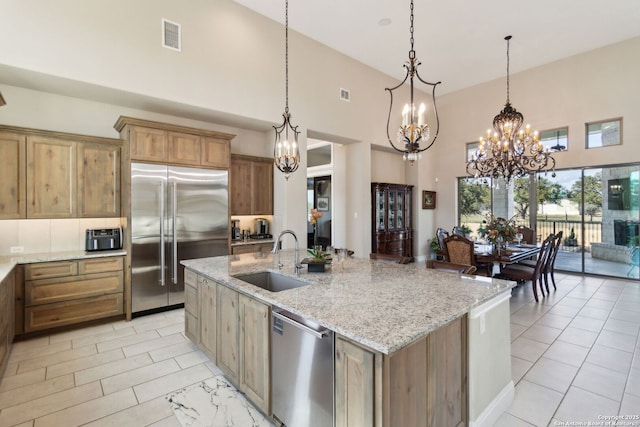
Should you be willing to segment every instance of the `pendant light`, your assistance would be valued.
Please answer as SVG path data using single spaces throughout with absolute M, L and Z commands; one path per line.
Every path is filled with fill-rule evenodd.
M 288 0 L 285 0 L 285 109 L 283 115 L 284 122 L 279 126 L 273 126 L 275 130 L 274 159 L 274 164 L 280 171 L 284 173 L 285 180 L 288 180 L 289 176 L 298 169 L 300 160 L 298 140 L 299 131 L 297 130 L 298 126 L 293 126 L 290 121 L 291 115 L 289 111 L 288 98 Z

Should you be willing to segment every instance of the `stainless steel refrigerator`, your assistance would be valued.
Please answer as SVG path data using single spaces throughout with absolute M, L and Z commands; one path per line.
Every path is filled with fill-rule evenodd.
M 229 218 L 228 213 L 228 171 L 135 163 L 131 164 L 131 231 L 132 283 L 132 314 L 173 307 L 184 303 L 184 268 L 180 264 L 180 260 L 223 255 L 228 255 Z

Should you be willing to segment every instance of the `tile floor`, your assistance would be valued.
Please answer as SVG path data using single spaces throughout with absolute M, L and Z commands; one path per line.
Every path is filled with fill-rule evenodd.
M 244 398 L 221 382 L 220 372 L 183 334 L 183 309 L 169 312 L 37 338 L 15 343 L 7 370 L 0 383 L 0 426 L 157 426 L 214 425 L 196 417 L 198 412 L 215 416 L 206 405 L 211 401 L 209 395 L 220 393 L 227 407 L 244 407 Z M 557 275 L 559 289 L 535 304 L 529 284 L 514 289 L 511 303 L 512 373 L 515 386 L 515 400 L 495 426 L 531 426 L 562 425 L 569 421 L 577 422 L 600 421 L 598 417 L 622 414 L 640 416 L 640 286 L 638 282 L 568 275 Z M 268 424 L 255 411 L 241 416 L 219 416 L 215 425 L 240 426 Z M 188 407 L 190 402 L 200 408 Z

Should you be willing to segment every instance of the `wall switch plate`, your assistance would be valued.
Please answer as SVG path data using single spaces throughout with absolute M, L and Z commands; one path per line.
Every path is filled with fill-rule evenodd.
M 24 251 L 24 247 L 22 246 L 13 246 L 11 247 L 10 248 L 10 253 L 12 254 L 16 254 L 23 253 Z

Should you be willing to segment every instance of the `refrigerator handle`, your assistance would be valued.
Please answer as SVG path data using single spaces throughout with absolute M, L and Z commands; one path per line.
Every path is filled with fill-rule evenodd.
M 176 229 L 177 207 L 177 183 L 174 181 L 172 184 L 172 199 L 172 241 L 173 246 L 172 261 L 173 265 L 172 274 L 172 281 L 174 285 L 178 283 L 178 253 L 177 255 L 178 248 L 177 233 Z
M 165 286 L 165 220 L 165 194 L 166 190 L 164 181 L 160 181 L 160 195 L 159 199 L 160 207 L 160 278 L 161 276 L 160 282 L 161 286 Z

